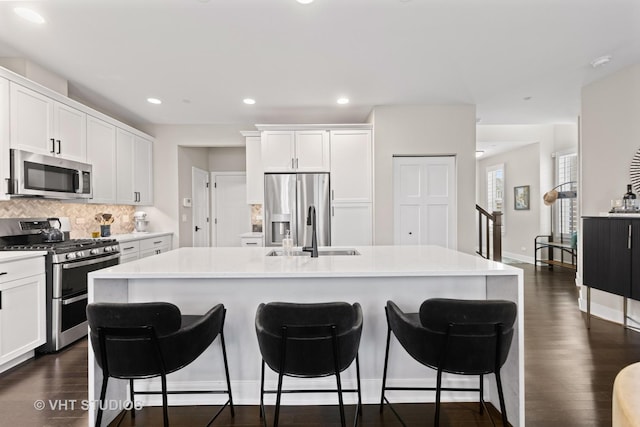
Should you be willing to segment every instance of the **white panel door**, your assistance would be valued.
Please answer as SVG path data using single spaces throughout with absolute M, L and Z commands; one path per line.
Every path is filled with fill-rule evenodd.
M 193 227 L 192 234 L 193 247 L 209 247 L 210 243 L 210 231 L 209 212 L 210 208 L 209 187 L 209 172 L 192 166 L 192 223 Z
M 212 173 L 214 208 L 214 213 L 215 245 L 219 247 L 234 246 L 241 246 L 241 234 L 251 231 L 251 208 L 246 202 L 246 177 L 244 173 Z
M 402 245 L 436 245 L 453 249 L 457 248 L 455 161 L 455 156 L 439 156 L 435 157 L 393 157 L 394 179 L 394 243 Z

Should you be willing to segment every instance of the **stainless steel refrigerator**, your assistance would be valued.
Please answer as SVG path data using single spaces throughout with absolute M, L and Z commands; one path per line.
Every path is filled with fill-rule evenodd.
M 307 219 L 309 206 L 314 205 L 316 210 L 317 240 L 318 246 L 330 246 L 330 184 L 329 173 L 265 173 L 264 211 L 265 246 L 282 246 L 282 240 L 289 230 L 295 246 L 311 246 L 311 227 L 307 225 Z

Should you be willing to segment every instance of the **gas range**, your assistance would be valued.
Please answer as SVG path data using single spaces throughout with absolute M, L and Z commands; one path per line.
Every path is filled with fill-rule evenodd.
M 119 252 L 119 246 L 116 239 L 72 239 L 59 242 L 44 242 L 44 241 L 29 243 L 30 242 L 16 243 L 14 238 L 11 243 L 3 242 L 3 238 L 0 236 L 0 251 L 48 251 L 52 256 L 52 262 L 61 262 L 65 260 L 79 260 Z
M 69 239 L 69 218 L 0 218 L 0 251 L 45 251 L 47 342 L 36 351 L 43 352 L 54 352 L 87 335 L 86 309 L 88 294 L 88 274 L 93 271 L 118 265 L 120 257 L 119 243 L 114 239 Z M 51 233 L 52 221 L 60 225 L 60 232 Z

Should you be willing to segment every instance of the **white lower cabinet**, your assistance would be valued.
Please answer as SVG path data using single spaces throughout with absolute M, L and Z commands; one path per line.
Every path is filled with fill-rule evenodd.
M 260 247 L 264 246 L 264 243 L 263 236 L 242 236 L 241 234 L 241 246 L 244 247 Z
M 120 253 L 121 255 L 120 260 L 120 264 L 133 261 L 139 259 L 139 241 L 128 241 L 120 243 Z
M 367 246 L 372 245 L 372 203 L 335 203 L 332 205 L 331 232 L 331 246 Z
M 144 258 L 150 256 L 156 255 L 171 250 L 172 237 L 167 235 L 153 238 L 141 240 L 140 243 L 140 258 Z
M 122 264 L 162 253 L 172 249 L 172 234 L 165 234 L 152 237 L 142 237 L 138 239 L 127 239 L 119 243 L 121 256 L 120 260 L 120 264 Z
M 21 356 L 30 356 L 35 348 L 45 343 L 46 339 L 46 290 L 45 265 L 43 256 L 39 257 L 5 262 L 0 262 L 0 372 L 13 366 L 11 362 L 17 360 L 14 364 L 22 362 Z

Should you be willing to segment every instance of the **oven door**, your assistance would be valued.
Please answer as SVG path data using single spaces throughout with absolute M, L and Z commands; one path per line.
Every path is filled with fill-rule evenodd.
M 53 265 L 53 281 L 52 298 L 69 299 L 87 293 L 88 273 L 119 264 L 120 253 L 77 261 L 60 263 Z

